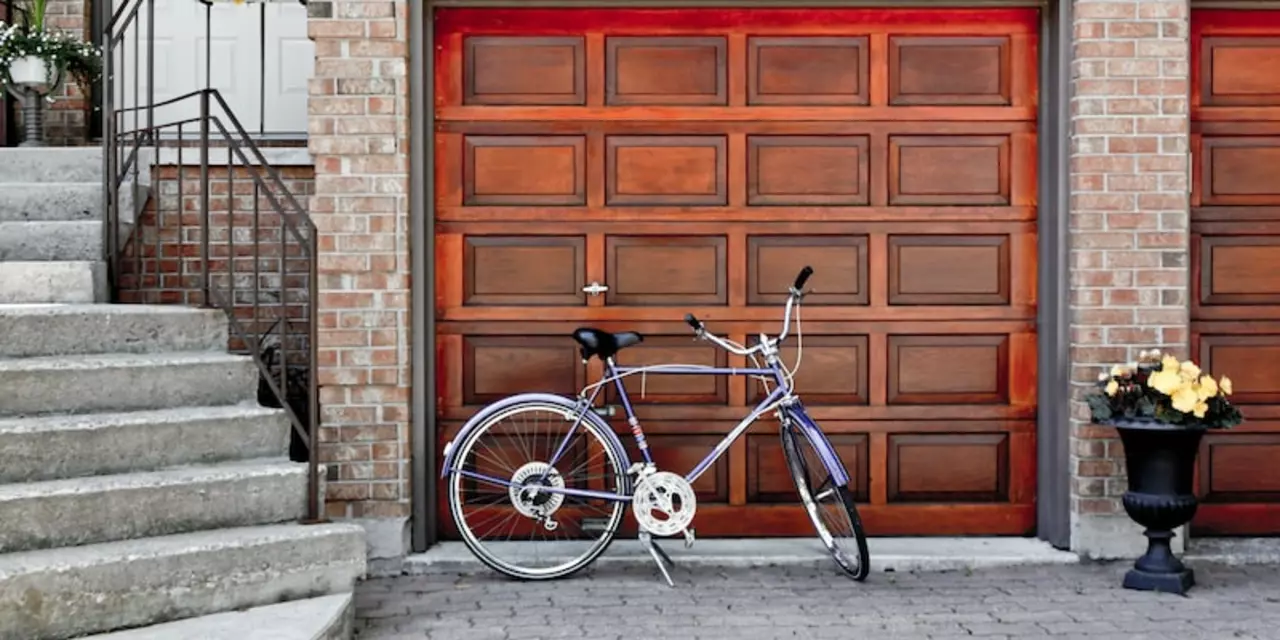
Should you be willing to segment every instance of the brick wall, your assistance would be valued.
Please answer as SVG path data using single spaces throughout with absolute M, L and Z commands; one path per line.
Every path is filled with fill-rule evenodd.
M 1125 490 L 1122 452 L 1115 430 L 1090 425 L 1087 406 L 1079 399 L 1106 367 L 1135 360 L 1140 350 L 1157 347 L 1185 357 L 1188 340 L 1189 227 L 1188 222 L 1189 147 L 1188 60 L 1189 5 L 1187 0 L 1079 1 L 1074 6 L 1074 55 L 1072 79 L 1070 252 L 1072 369 L 1072 477 L 1073 550 L 1100 557 L 1134 553 L 1144 542 L 1123 512 L 1119 497 Z
M 315 75 L 310 84 L 310 149 L 316 164 L 315 192 L 310 209 L 320 237 L 320 375 L 323 432 L 322 459 L 337 466 L 336 477 L 330 476 L 327 507 L 330 517 L 379 518 L 394 524 L 393 547 L 402 540 L 409 509 L 408 402 L 410 391 L 408 164 L 408 1 L 313 1 L 309 3 L 309 33 L 316 45 Z M 398 556 L 404 549 L 391 548 L 386 553 Z
M 87 88 L 83 88 L 68 80 L 58 91 L 52 104 L 47 105 L 45 115 L 45 128 L 46 143 L 50 145 L 80 145 L 86 143 L 88 132 L 88 119 L 91 114 L 91 99 Z M 90 4 L 84 0 L 49 0 L 46 9 L 46 28 L 65 31 L 78 36 L 88 42 L 92 42 Z

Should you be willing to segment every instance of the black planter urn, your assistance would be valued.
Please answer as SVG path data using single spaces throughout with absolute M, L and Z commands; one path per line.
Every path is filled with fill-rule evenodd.
M 1118 420 L 1107 423 L 1117 428 L 1123 444 L 1128 478 L 1128 490 L 1123 496 L 1123 506 L 1131 519 L 1146 528 L 1144 534 L 1148 539 L 1147 551 L 1124 576 L 1123 587 L 1130 589 L 1185 594 L 1194 584 L 1194 572 L 1188 568 L 1173 554 L 1170 543 L 1175 534 L 1172 530 L 1189 522 L 1196 512 L 1198 504 L 1193 488 L 1195 462 L 1204 429 L 1173 426 L 1153 421 Z

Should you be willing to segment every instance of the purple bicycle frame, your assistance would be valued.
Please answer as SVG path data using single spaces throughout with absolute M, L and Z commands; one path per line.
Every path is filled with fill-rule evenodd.
M 675 365 L 650 370 L 642 367 L 616 367 L 611 360 L 605 363 L 605 376 L 612 378 L 638 447 L 647 463 L 653 462 L 639 421 L 636 417 L 622 380 L 622 376 L 643 371 L 645 375 L 697 375 L 772 376 L 778 386 L 717 444 L 715 448 L 686 475 L 685 479 L 692 484 L 772 405 L 791 392 L 786 380 L 776 365 L 769 368 L 715 368 Z M 841 486 L 847 484 L 849 478 L 838 456 L 824 435 L 797 400 L 782 409 L 801 430 L 817 452 L 835 483 Z M 548 474 L 565 452 L 575 433 L 604 386 L 599 384 L 583 405 L 583 409 L 548 463 Z M 548 486 L 544 484 L 537 489 L 548 493 L 625 502 L 630 501 L 631 497 L 602 491 Z M 509 481 L 461 469 L 456 469 L 461 476 L 509 487 L 513 483 Z

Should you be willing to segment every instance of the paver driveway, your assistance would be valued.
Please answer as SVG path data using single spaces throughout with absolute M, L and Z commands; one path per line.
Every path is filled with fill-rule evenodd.
M 458 639 L 581 638 L 754 640 L 768 638 L 1019 638 L 1146 639 L 1239 638 L 1280 639 L 1280 566 L 1235 567 L 1195 565 L 1199 584 L 1187 597 L 1122 590 L 1119 585 L 1126 563 L 988 569 L 971 572 L 873 573 L 863 585 L 849 581 L 827 568 L 768 567 L 755 569 L 676 568 L 677 589 L 668 588 L 652 569 L 604 566 L 555 583 L 517 583 L 488 573 L 410 576 L 366 581 L 357 590 L 357 637 L 361 639 L 422 638 Z

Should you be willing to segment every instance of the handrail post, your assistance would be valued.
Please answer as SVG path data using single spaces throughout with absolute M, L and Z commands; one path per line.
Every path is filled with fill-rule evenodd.
M 210 167 L 209 162 L 210 138 L 210 99 L 209 90 L 207 89 L 200 93 L 200 221 L 201 228 L 200 251 L 202 271 L 203 306 L 208 309 L 212 304 L 210 254 L 210 198 L 209 179 Z M 178 167 L 180 180 L 182 168 Z
M 308 508 L 311 521 L 320 521 L 323 517 L 321 510 L 322 500 L 320 495 L 319 470 L 318 433 L 320 418 L 320 410 L 318 394 L 318 302 L 317 298 L 318 284 L 318 234 L 314 226 L 308 229 L 309 248 L 308 298 L 308 320 L 309 326 L 307 334 L 308 344 L 308 431 L 307 444 L 309 487 L 309 503 Z

